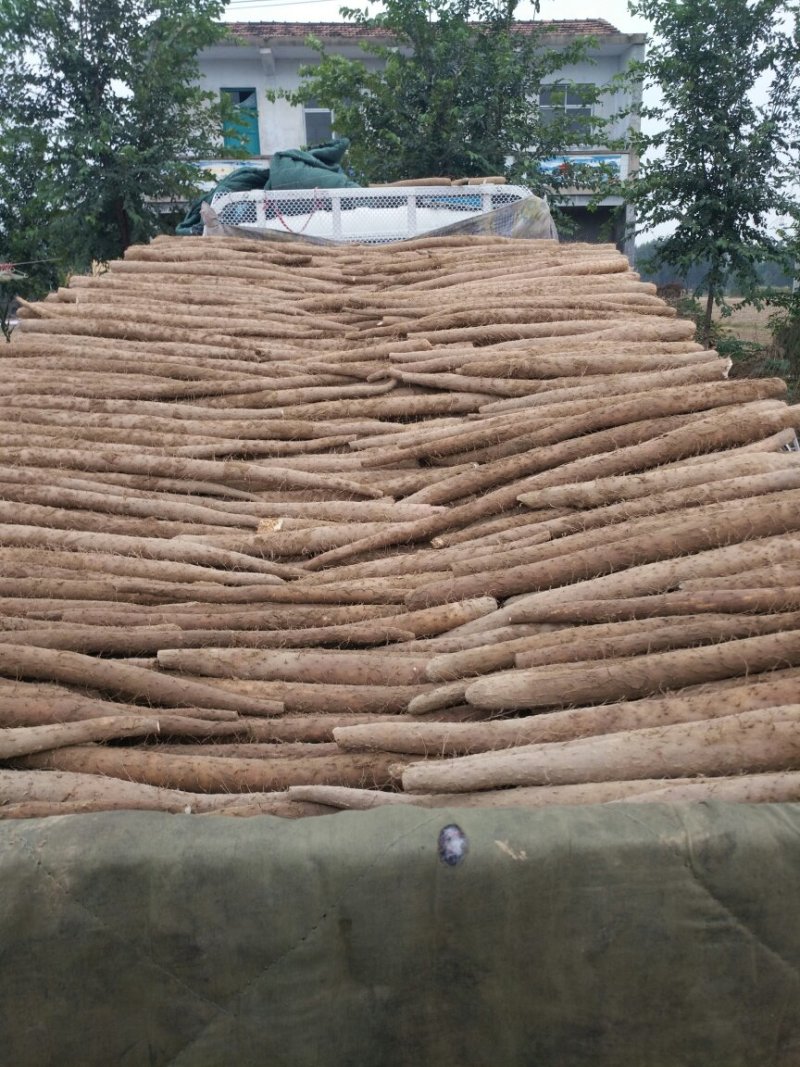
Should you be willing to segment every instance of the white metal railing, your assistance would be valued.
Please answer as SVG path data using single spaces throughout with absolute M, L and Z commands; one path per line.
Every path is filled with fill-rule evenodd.
M 425 186 L 268 191 L 258 190 L 235 193 L 222 192 L 213 198 L 212 207 L 222 225 L 268 229 L 347 242 L 384 243 L 416 236 L 474 217 L 532 196 L 530 190 L 519 186 L 486 184 L 469 186 Z

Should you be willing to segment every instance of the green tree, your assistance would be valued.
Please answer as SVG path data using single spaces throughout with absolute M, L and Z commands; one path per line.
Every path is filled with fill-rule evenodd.
M 45 147 L 43 136 L 36 130 L 18 130 L 0 137 L 0 332 L 8 337 L 10 315 L 17 296 L 35 299 L 42 297 L 58 282 L 61 250 L 54 238 L 53 230 L 47 226 L 38 197 L 38 173 Z
M 798 166 L 798 117 L 800 110 L 798 3 L 781 0 L 632 0 L 630 11 L 651 21 L 655 36 L 645 61 L 632 72 L 649 88 L 660 92 L 660 103 L 639 109 L 644 119 L 659 124 L 655 132 L 632 133 L 633 146 L 644 159 L 622 193 L 636 208 L 638 233 L 669 222 L 675 228 L 655 246 L 657 263 L 670 265 L 683 277 L 698 263 L 705 266 L 695 285 L 695 294 L 707 293 L 700 339 L 709 342 L 714 303 L 723 304 L 726 286 L 732 282 L 746 296 L 756 292 L 761 263 L 785 261 L 786 245 L 770 228 L 775 214 L 797 215 L 794 187 Z M 763 103 L 755 102 L 755 89 L 763 93 Z
M 195 196 L 199 174 L 192 161 L 210 153 L 221 126 L 220 104 L 198 86 L 197 51 L 224 36 L 225 28 L 217 21 L 225 5 L 219 0 L 0 0 L 0 259 L 58 259 L 62 266 L 87 267 L 91 261 L 114 258 L 133 242 L 148 238 L 162 226 L 152 201 Z
M 602 173 L 585 167 L 546 173 L 540 167 L 541 161 L 563 152 L 568 145 L 595 145 L 607 130 L 607 120 L 588 114 L 603 90 L 596 86 L 576 87 L 555 76 L 564 66 L 587 59 L 594 39 L 581 37 L 562 48 L 548 47 L 547 31 L 538 25 L 514 23 L 515 0 L 385 0 L 383 13 L 371 18 L 364 12 L 343 7 L 341 15 L 374 35 L 361 45 L 366 55 L 364 61 L 326 53 L 321 41 L 310 39 L 321 59 L 302 69 L 303 81 L 298 92 L 273 94 L 300 105 L 312 99 L 334 111 L 336 133 L 351 138 L 350 164 L 357 178 L 375 183 L 428 175 L 471 176 L 502 175 L 529 185 L 535 192 L 551 194 L 568 185 L 595 186 Z M 540 111 L 539 98 L 542 85 L 552 86 L 549 108 Z M 571 102 L 584 102 L 586 115 L 563 108 L 567 92 Z
M 791 396 L 795 398 L 800 397 L 800 223 L 796 223 L 793 228 L 784 233 L 788 248 L 788 256 L 792 265 L 791 276 L 787 286 L 778 288 L 768 282 L 768 286 L 760 295 L 764 302 L 774 309 L 769 320 L 775 346 L 787 365 L 786 376 L 789 382 Z

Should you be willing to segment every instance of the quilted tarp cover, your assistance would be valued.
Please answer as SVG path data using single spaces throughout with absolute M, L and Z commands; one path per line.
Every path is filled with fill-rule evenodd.
M 536 811 L 425 810 L 402 807 L 293 821 L 120 813 L 10 822 L 0 825 L 0 1038 L 3 1063 L 20 1067 L 162 1067 L 675 1067 L 796 1067 L 800 1062 L 800 806 L 621 805 Z M 440 846 L 447 825 L 457 825 L 466 840 L 458 863 L 445 863 Z

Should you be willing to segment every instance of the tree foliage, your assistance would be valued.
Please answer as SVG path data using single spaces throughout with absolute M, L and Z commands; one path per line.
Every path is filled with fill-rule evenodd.
M 56 259 L 61 266 L 87 267 L 91 261 L 117 257 L 131 242 L 148 238 L 161 227 L 151 199 L 185 198 L 196 192 L 199 173 L 191 161 L 210 153 L 220 128 L 219 105 L 199 87 L 198 50 L 221 38 L 225 29 L 217 22 L 224 4 L 215 0 L 0 0 L 0 259 Z
M 643 118 L 657 124 L 657 131 L 633 134 L 633 146 L 640 156 L 648 153 L 623 192 L 636 207 L 638 232 L 671 222 L 675 230 L 657 244 L 657 260 L 685 276 L 696 263 L 705 265 L 693 288 L 707 293 L 703 330 L 708 339 L 714 302 L 721 304 L 727 284 L 747 295 L 759 284 L 759 264 L 786 259 L 786 244 L 772 230 L 774 215 L 795 215 L 800 113 L 800 44 L 797 3 L 780 0 L 632 0 L 631 11 L 651 21 L 655 34 L 646 59 L 633 73 L 662 95 L 658 105 L 639 108 Z
M 0 331 L 7 336 L 9 319 L 15 297 L 39 298 L 59 282 L 59 260 L 63 257 L 60 243 L 43 215 L 38 193 L 39 171 L 46 147 L 46 138 L 37 130 L 11 130 L 0 137 L 0 267 Z
M 310 39 L 320 56 L 319 63 L 302 68 L 303 83 L 295 93 L 278 93 L 298 105 L 312 100 L 333 110 L 336 133 L 352 141 L 349 157 L 356 177 L 363 181 L 382 182 L 422 176 L 506 176 L 529 185 L 535 192 L 552 192 L 580 180 L 582 185 L 595 184 L 600 174 L 587 168 L 546 173 L 540 168 L 541 161 L 561 154 L 568 145 L 594 146 L 607 134 L 607 121 L 599 117 L 538 108 L 541 86 L 555 85 L 552 104 L 564 103 L 566 92 L 579 93 L 588 110 L 603 91 L 594 85 L 579 89 L 557 77 L 561 68 L 588 58 L 594 39 L 585 36 L 558 48 L 548 46 L 547 31 L 535 24 L 522 32 L 513 19 L 518 0 L 385 0 L 383 13 L 371 18 L 366 12 L 345 8 L 340 14 L 372 34 L 363 44 L 363 61 L 326 53 L 322 41 Z

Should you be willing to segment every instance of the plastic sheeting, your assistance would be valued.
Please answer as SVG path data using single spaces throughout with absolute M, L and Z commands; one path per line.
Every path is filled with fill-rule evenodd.
M 0 825 L 0 1029 L 3 1063 L 23 1067 L 146 1067 L 732 1067 L 798 1067 L 800 1055 L 800 806 L 625 805 L 528 811 L 385 809 L 289 822 L 267 817 L 244 819 L 123 813 L 8 822 Z

